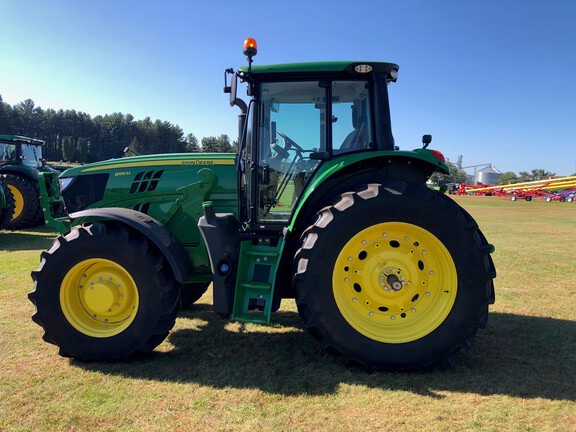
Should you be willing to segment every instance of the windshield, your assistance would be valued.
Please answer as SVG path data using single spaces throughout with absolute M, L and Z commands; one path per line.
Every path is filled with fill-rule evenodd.
M 32 167 L 38 167 L 42 165 L 42 150 L 40 146 L 22 145 L 22 162 L 26 165 Z

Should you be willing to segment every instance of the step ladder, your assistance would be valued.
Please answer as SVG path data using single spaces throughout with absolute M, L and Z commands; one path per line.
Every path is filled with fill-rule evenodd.
M 271 246 L 263 241 L 256 245 L 251 241 L 241 241 L 240 255 L 232 315 L 232 320 L 252 323 L 269 324 L 272 307 L 276 274 L 283 247 L 283 239 L 280 238 L 277 246 Z

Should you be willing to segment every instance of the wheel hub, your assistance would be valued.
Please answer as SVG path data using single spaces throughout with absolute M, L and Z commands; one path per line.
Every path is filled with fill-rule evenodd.
M 390 290 L 395 291 L 400 291 L 404 286 L 404 282 L 405 278 L 402 274 L 402 271 L 398 268 L 393 267 L 391 268 L 386 268 L 382 273 L 379 278 L 380 284 L 384 289 L 386 291 Z

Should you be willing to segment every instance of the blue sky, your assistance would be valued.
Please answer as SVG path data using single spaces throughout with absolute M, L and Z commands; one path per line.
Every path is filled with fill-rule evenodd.
M 576 173 L 576 2 L 572 0 L 436 0 L 293 1 L 287 2 L 254 1 L 130 0 L 119 1 L 37 0 L 0 0 L 0 94 L 11 106 L 29 98 L 42 108 L 73 109 L 94 115 L 118 112 L 168 121 L 201 138 L 225 133 L 236 140 L 237 110 L 228 106 L 228 96 L 222 93 L 224 69 L 246 64 L 241 45 L 247 36 L 256 37 L 260 49 L 254 61 L 258 64 L 330 60 L 375 60 L 399 63 L 399 81 L 390 88 L 394 136 L 402 150 L 419 147 L 422 134 L 433 134 L 432 147 L 441 151 L 454 163 L 461 154 L 464 166 L 492 163 L 498 170 L 517 172 L 538 168 L 564 175 Z

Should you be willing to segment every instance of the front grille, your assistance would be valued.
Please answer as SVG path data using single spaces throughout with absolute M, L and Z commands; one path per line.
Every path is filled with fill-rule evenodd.
M 155 190 L 158 184 L 160 178 L 165 170 L 159 170 L 155 171 L 141 172 L 136 175 L 130 189 L 130 194 L 137 193 L 146 192 L 150 192 Z
M 109 175 L 107 174 L 95 174 L 91 175 L 78 176 L 74 180 L 62 193 L 62 195 L 67 213 L 71 213 L 89 208 L 93 204 L 103 199 L 105 190 Z

